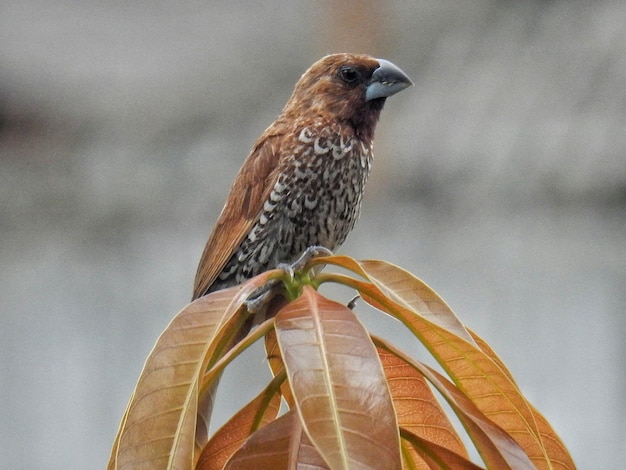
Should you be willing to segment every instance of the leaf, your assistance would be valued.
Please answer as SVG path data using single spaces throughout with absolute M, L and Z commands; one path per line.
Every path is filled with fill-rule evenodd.
M 422 458 L 414 447 L 414 446 L 409 443 L 405 440 L 401 439 L 402 467 L 403 470 L 430 470 L 431 466 Z
M 346 469 L 397 469 L 401 467 L 398 430 L 391 398 L 377 353 L 366 331 L 351 310 L 342 305 L 324 298 L 309 286 L 305 286 L 300 297 L 283 308 L 275 317 L 275 322 L 278 341 L 299 414 L 307 434 L 325 461 L 333 470 Z
M 299 417 L 295 411 L 292 410 L 256 432 L 249 438 L 239 451 L 234 454 L 225 467 L 226 470 L 247 470 L 251 469 L 260 470 L 292 469 L 327 470 L 326 464 L 308 438 L 302 427 Z
M 109 470 L 118 469 L 161 469 L 190 468 L 193 464 L 197 414 L 198 410 L 198 386 L 200 377 L 210 359 L 207 354 L 221 327 L 234 315 L 242 312 L 241 306 L 249 294 L 260 285 L 264 284 L 271 271 L 241 286 L 216 292 L 198 299 L 185 307 L 171 322 L 161 335 L 146 362 L 130 401 L 116 439 L 108 466 Z
M 267 319 L 251 331 L 248 331 L 252 323 L 245 318 L 243 322 L 235 316 L 225 324 L 217 334 L 217 338 L 225 337 L 230 339 L 225 343 L 222 339 L 218 342 L 221 346 L 214 348 L 216 341 L 212 343 L 207 355 L 208 360 L 206 369 L 199 381 L 200 387 L 198 401 L 199 410 L 198 415 L 198 424 L 196 428 L 196 439 L 197 449 L 201 449 L 208 440 L 208 430 L 215 392 L 223 369 L 245 350 L 262 337 L 273 329 L 273 318 Z M 247 335 L 243 336 L 246 331 Z
M 412 433 L 405 429 L 401 429 L 401 436 L 403 440 L 403 446 L 408 446 L 422 457 L 430 469 L 453 470 L 482 470 L 476 465 L 465 456 L 457 454 L 448 448 L 441 446 L 420 437 Z
M 265 346 L 266 354 L 271 371 L 274 376 L 284 372 L 285 368 L 281 353 L 278 344 L 275 330 L 271 330 L 265 337 Z M 281 393 L 288 407 L 292 410 L 295 406 L 295 403 L 289 382 L 290 381 L 284 381 L 281 385 Z
M 544 416 L 531 405 L 531 407 L 535 415 L 535 419 L 545 448 L 553 469 L 574 470 L 576 469 L 575 463 L 564 444 Z
M 408 272 L 398 267 L 382 261 L 374 260 L 364 260 L 359 263 L 369 281 L 375 284 L 385 296 L 391 299 L 399 305 L 419 313 L 422 317 L 473 344 L 472 337 L 444 300 L 438 294 L 422 281 Z
M 277 417 L 280 406 L 281 397 L 278 391 L 280 384 L 285 378 L 284 374 L 275 379 L 254 399 L 238 412 L 213 435 L 202 451 L 196 467 L 197 470 L 221 470 L 226 462 L 242 445 L 249 436 L 260 427 L 267 424 Z
M 481 350 L 494 361 L 494 362 L 509 379 L 511 382 L 515 384 L 515 381 L 513 376 L 506 366 L 502 360 L 495 352 L 487 342 L 474 332 L 468 328 L 468 332 L 471 334 L 474 341 Z
M 467 457 L 467 452 L 462 441 L 423 375 L 409 363 L 386 349 L 379 347 L 377 349 L 393 399 L 399 427 L 421 438 L 447 448 L 460 455 Z
M 534 417 L 543 444 L 547 454 L 554 468 L 571 469 L 575 469 L 575 465 L 572 458 L 567 449 L 562 441 L 545 418 L 530 402 L 529 406 Z M 470 329 L 470 332 L 481 349 L 498 364 L 502 371 L 510 377 L 511 381 L 514 380 L 511 374 L 502 361 L 485 341 Z
M 467 431 L 476 448 L 489 468 L 501 470 L 512 469 L 536 469 L 520 445 L 502 429 L 490 420 L 478 409 L 475 404 L 448 380 L 433 369 L 409 357 L 380 338 L 372 337 L 378 347 L 386 350 L 404 360 L 427 378 L 447 401 Z
M 420 284 L 411 274 L 396 267 L 383 262 L 365 262 L 358 265 L 363 276 L 369 278 L 368 269 L 374 264 L 374 271 L 373 275 L 379 284 L 385 279 L 383 292 L 376 284 L 352 280 L 349 285 L 357 289 L 365 301 L 402 321 L 420 340 L 459 387 L 476 405 L 487 416 L 517 440 L 533 461 L 540 468 L 550 468 L 550 462 L 535 419 L 535 414 L 508 373 L 503 371 L 500 366 L 479 348 L 471 337 L 469 343 L 464 337 L 469 334 L 464 327 L 461 331 L 455 322 L 450 321 L 450 316 L 442 316 L 444 304 L 434 301 L 440 310 L 436 316 L 431 308 L 426 316 L 411 307 L 413 302 L 396 302 L 397 298 L 404 299 L 408 298 L 406 293 L 417 281 L 420 286 L 420 294 L 430 301 L 440 298 L 424 284 Z M 440 321 L 442 317 L 448 320 Z

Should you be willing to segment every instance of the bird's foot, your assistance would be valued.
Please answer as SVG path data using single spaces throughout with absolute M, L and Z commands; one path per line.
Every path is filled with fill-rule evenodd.
M 288 279 L 275 279 L 268 282 L 254 291 L 245 302 L 247 308 L 250 313 L 255 313 L 263 309 L 276 292 L 275 287 L 282 282 L 288 285 L 293 283 L 297 272 L 302 270 L 311 259 L 318 256 L 329 256 L 333 254 L 332 251 L 322 246 L 309 246 L 295 262 L 291 263 L 279 263 L 276 268 L 282 270 Z M 351 301 L 351 304 L 356 301 L 356 298 Z
M 311 246 L 306 249 L 298 259 L 290 265 L 292 272 L 298 271 L 303 269 L 306 264 L 313 258 L 320 256 L 332 256 L 333 252 L 327 248 L 322 246 Z
M 332 251 L 322 246 L 310 246 L 304 251 L 296 261 L 290 264 L 288 263 L 281 263 L 277 265 L 277 269 L 283 270 L 287 276 L 289 281 L 294 281 L 295 273 L 303 269 L 310 259 L 321 255 L 326 256 L 334 255 Z
M 294 279 L 296 270 L 292 264 L 284 263 L 280 263 L 277 265 L 277 269 L 279 269 L 283 271 L 287 277 L 287 282 L 292 282 Z
M 253 291 L 246 300 L 245 303 L 247 309 L 252 315 L 262 310 L 273 296 L 275 292 L 273 288 L 281 282 L 280 280 L 270 280 L 269 282 Z

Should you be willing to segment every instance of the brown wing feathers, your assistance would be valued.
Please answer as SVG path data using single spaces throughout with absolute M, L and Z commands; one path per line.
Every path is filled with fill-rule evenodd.
M 271 171 L 277 169 L 278 152 L 272 138 L 266 138 L 262 137 L 259 143 L 248 157 L 239 171 L 220 216 L 203 252 L 196 276 L 193 295 L 193 300 L 205 294 L 236 250 L 259 216 L 263 203 L 274 185 L 278 175 L 275 170 L 273 175 Z

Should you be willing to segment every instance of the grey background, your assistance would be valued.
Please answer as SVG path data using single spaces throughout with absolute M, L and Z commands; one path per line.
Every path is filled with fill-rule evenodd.
M 464 322 L 488 340 L 511 368 L 526 395 L 549 418 L 582 469 L 618 468 L 626 459 L 624 344 L 626 291 L 626 3 L 618 1 L 574 2 L 559 1 L 305 2 L 147 2 L 7 0 L 0 7 L 0 418 L 2 468 L 104 468 L 121 415 L 147 354 L 167 322 L 189 299 L 197 261 L 235 173 L 255 139 L 278 114 L 299 75 L 323 54 L 341 51 L 366 52 L 395 62 L 414 79 L 416 86 L 389 100 L 377 132 L 376 159 L 359 224 L 341 251 L 357 258 L 382 258 L 406 268 L 437 289 Z M 267 368 L 258 349 L 223 378 L 216 424 L 261 388 Z M 395 339 L 399 326 L 361 309 L 365 323 Z

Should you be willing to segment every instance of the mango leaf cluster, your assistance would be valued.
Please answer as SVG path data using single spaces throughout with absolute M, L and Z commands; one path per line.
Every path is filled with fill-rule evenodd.
M 323 469 L 575 469 L 575 465 L 560 438 L 545 419 L 522 394 L 510 372 L 486 342 L 462 324 L 449 307 L 430 287 L 408 272 L 383 261 L 359 261 L 343 256 L 313 258 L 293 278 L 278 270 L 269 271 L 238 286 L 201 297 L 184 308 L 163 332 L 146 362 L 116 436 L 108 469 Z M 222 370 L 253 342 L 264 339 L 271 379 L 265 388 L 211 436 L 208 432 L 215 390 Z M 441 367 L 442 373 L 410 356 L 382 338 L 370 334 L 357 318 L 359 313 L 318 293 L 318 286 L 332 281 L 354 289 L 366 303 L 402 322 L 416 340 L 422 343 Z M 250 316 L 247 299 L 265 285 L 282 281 L 286 298 L 277 305 L 270 318 L 240 339 Z M 460 422 L 482 461 L 472 462 L 463 441 L 440 400 L 444 400 Z M 342 273 L 319 269 L 323 266 L 341 268 Z

